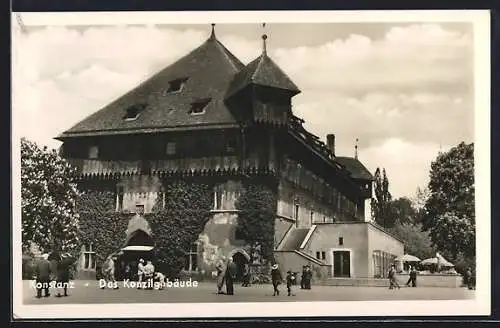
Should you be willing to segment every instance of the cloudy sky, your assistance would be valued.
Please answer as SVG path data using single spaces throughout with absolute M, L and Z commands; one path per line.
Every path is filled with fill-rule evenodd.
M 445 150 L 463 141 L 472 143 L 474 135 L 473 44 L 471 24 L 445 23 L 414 23 L 400 24 L 377 23 L 267 24 L 264 30 L 260 24 L 216 24 L 216 36 L 245 64 L 260 54 L 263 30 L 268 36 L 268 53 L 303 91 L 293 99 L 293 112 L 306 120 L 306 127 L 324 140 L 327 133 L 335 133 L 337 155 L 353 156 L 355 140 L 359 138 L 359 158 L 372 173 L 377 167 L 386 168 L 393 197 L 414 196 L 416 189 L 427 185 L 430 164 L 440 149 Z M 13 51 L 13 107 L 15 124 L 22 136 L 50 147 L 56 147 L 60 144 L 53 137 L 113 100 L 202 43 L 209 36 L 210 24 L 199 25 L 51 26 L 28 27 L 22 33 L 14 28 Z

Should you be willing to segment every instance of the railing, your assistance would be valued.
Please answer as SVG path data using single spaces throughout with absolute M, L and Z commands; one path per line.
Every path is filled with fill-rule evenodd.
M 219 156 L 220 157 L 184 158 L 159 160 L 127 161 L 98 160 L 94 159 L 67 159 L 71 164 L 77 168 L 77 172 L 82 175 L 104 175 L 127 174 L 131 175 L 138 174 L 145 171 L 152 174 L 190 172 L 188 173 L 203 172 L 220 172 L 241 170 L 262 169 L 266 169 L 273 170 L 275 166 L 271 163 L 264 163 L 258 158 L 254 158 L 246 159 L 242 162 L 238 156 Z

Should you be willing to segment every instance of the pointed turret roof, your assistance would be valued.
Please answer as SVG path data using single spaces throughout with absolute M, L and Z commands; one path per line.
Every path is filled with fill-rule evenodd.
M 62 139 L 66 137 L 92 135 L 124 133 L 137 133 L 167 130 L 177 128 L 215 126 L 237 124 L 236 120 L 224 103 L 225 94 L 236 73 L 246 66 L 232 54 L 215 36 L 214 25 L 210 36 L 203 44 L 147 80 L 132 90 L 98 111 L 81 121 L 58 137 Z M 205 103 L 204 112 L 199 115 L 190 114 L 193 104 L 200 101 Z M 172 83 L 177 84 L 172 93 Z
M 263 34 L 263 50 L 261 55 L 243 68 L 235 77 L 228 90 L 227 97 L 230 97 L 251 84 L 276 88 L 290 91 L 294 95 L 301 92 L 295 84 L 267 54 L 266 43 L 267 36 Z

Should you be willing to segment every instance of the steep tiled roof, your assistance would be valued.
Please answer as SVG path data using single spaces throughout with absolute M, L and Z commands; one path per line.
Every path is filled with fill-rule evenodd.
M 264 51 L 263 54 L 248 64 L 236 75 L 229 88 L 227 95 L 229 97 L 251 84 L 277 88 L 287 90 L 294 94 L 300 93 L 299 89 L 293 82 Z
M 347 170 L 351 173 L 351 177 L 355 179 L 369 180 L 373 180 L 373 176 L 372 175 L 368 170 L 358 159 L 350 157 L 336 157 L 336 161 L 342 165 L 346 167 Z
M 175 128 L 191 126 L 209 126 L 214 125 L 237 124 L 236 120 L 224 103 L 224 96 L 235 74 L 245 67 L 241 62 L 216 39 L 213 33 L 208 40 L 188 54 L 141 84 L 134 89 L 80 122 L 59 136 L 61 138 L 80 135 L 105 134 L 119 133 L 119 131 L 127 131 L 146 132 L 161 128 Z M 189 113 L 193 102 L 210 99 L 203 114 L 193 115 Z M 171 82 L 176 80 L 186 80 L 180 92 L 167 92 Z M 135 119 L 124 120 L 124 116 L 132 106 L 138 106 L 140 112 Z M 133 110 L 130 116 L 135 116 Z

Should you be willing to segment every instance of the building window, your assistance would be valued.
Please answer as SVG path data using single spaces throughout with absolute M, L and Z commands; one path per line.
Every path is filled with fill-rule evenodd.
M 207 106 L 211 99 L 204 99 L 192 103 L 191 106 L 191 110 L 190 108 L 189 114 L 194 115 L 200 115 L 205 113 L 205 107 Z
M 116 207 L 116 211 L 118 212 L 122 212 L 123 210 L 124 192 L 124 187 L 122 186 L 117 186 L 117 196 L 116 203 L 117 201 Z
M 168 142 L 166 148 L 166 154 L 169 155 L 175 155 L 176 153 L 176 143 L 174 142 Z
M 216 186 L 214 189 L 214 210 L 222 210 L 224 207 L 224 191 L 223 186 Z
M 145 206 L 143 204 L 140 204 L 136 205 L 136 214 L 141 215 L 143 215 L 145 211 Z
M 84 251 L 83 253 L 84 259 L 83 269 L 88 270 L 95 270 L 96 266 L 96 254 L 93 250 L 93 246 L 94 245 L 91 244 L 84 246 Z
M 91 146 L 89 149 L 88 157 L 91 159 L 97 159 L 99 155 L 99 150 L 98 146 Z
M 321 258 L 322 260 L 326 260 L 326 253 L 327 252 L 323 251 L 321 253 Z
M 187 78 L 183 78 L 179 79 L 173 80 L 169 82 L 169 88 L 167 89 L 167 93 L 174 93 L 181 92 L 187 80 Z
M 320 259 L 320 253 L 318 250 L 316 253 L 316 258 L 319 259 Z
M 339 237 L 338 242 L 341 247 L 344 243 L 344 241 L 343 237 Z
M 126 121 L 132 121 L 138 118 L 140 114 L 146 107 L 146 105 L 144 104 L 137 104 L 131 106 L 126 109 L 126 112 L 123 118 Z
M 197 243 L 193 244 L 188 252 L 186 252 L 185 256 L 185 263 L 184 270 L 189 271 L 196 271 L 197 269 L 197 262 L 198 256 L 197 247 Z

